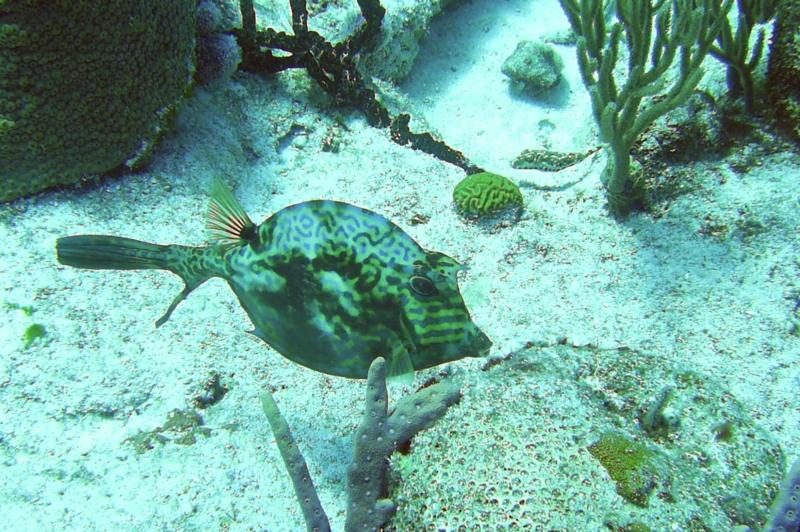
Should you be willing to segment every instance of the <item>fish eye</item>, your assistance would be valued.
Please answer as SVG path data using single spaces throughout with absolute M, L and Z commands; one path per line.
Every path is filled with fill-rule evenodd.
M 428 296 L 436 294 L 437 290 L 433 282 L 427 277 L 420 275 L 411 275 L 410 282 L 411 289 L 419 295 Z

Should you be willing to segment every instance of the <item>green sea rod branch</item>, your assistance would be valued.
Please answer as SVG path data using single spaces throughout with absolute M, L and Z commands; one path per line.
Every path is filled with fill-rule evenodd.
M 640 168 L 631 162 L 630 151 L 638 137 L 655 119 L 685 102 L 702 77 L 701 65 L 718 35 L 725 17 L 732 4 L 729 0 L 616 0 L 616 21 L 606 33 L 603 0 L 559 0 L 578 38 L 577 45 L 578 62 L 584 83 L 589 91 L 594 115 L 600 129 L 600 136 L 612 152 L 601 180 L 606 188 L 610 210 L 616 214 L 624 215 L 643 204 L 644 189 Z M 623 36 L 628 50 L 627 71 L 621 85 L 614 74 L 619 54 L 619 45 Z M 668 81 L 665 75 L 677 58 L 679 68 L 677 77 L 665 91 Z M 645 99 L 649 105 L 640 109 Z
M 746 109 L 751 112 L 754 108 L 755 96 L 753 74 L 761 57 L 765 40 L 765 33 L 763 29 L 759 31 L 751 52 L 749 49 L 752 32 L 756 24 L 765 23 L 774 17 L 776 10 L 776 0 L 737 0 L 738 13 L 735 33 L 727 17 L 722 21 L 721 30 L 716 40 L 716 44 L 711 46 L 709 53 L 717 59 L 727 65 L 727 79 L 729 91 L 732 97 L 742 96 L 744 100 Z

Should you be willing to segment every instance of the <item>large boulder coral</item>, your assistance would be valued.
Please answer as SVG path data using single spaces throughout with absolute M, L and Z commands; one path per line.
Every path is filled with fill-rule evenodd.
M 456 0 L 428 0 L 421 2 L 417 0 L 396 0 L 390 3 L 385 2 L 381 3 L 387 9 L 381 25 L 381 31 L 374 49 L 362 55 L 358 60 L 358 66 L 366 78 L 374 77 L 385 81 L 398 82 L 407 77 L 422 49 L 422 42 L 430 30 L 432 21 L 444 11 L 451 4 L 455 4 Z M 357 24 L 344 24 L 345 30 L 342 35 L 332 35 L 334 41 L 343 39 L 352 32 Z M 347 8 L 352 15 L 350 19 L 360 23 L 359 18 L 353 16 L 359 13 L 351 7 Z
M 800 21 L 800 1 L 793 0 L 778 3 L 776 17 L 771 41 L 769 58 L 767 91 L 782 123 L 795 139 L 800 139 L 800 86 L 797 81 L 800 77 Z
M 136 168 L 144 163 L 158 135 L 191 86 L 195 66 L 196 0 L 107 0 L 103 2 L 80 0 L 0 0 L 0 201 L 6 201 L 56 185 L 72 183 L 86 176 L 123 168 Z
M 415 437 L 409 454 L 393 456 L 389 496 L 399 505 L 391 525 L 398 530 L 471 530 L 476 522 L 488 530 L 634 530 L 732 530 L 741 525 L 760 530 L 784 470 L 784 456 L 769 427 L 759 424 L 733 396 L 729 385 L 659 355 L 624 348 L 603 350 L 589 346 L 578 347 L 567 343 L 551 346 L 534 346 L 485 364 L 483 372 L 454 372 L 450 379 L 465 394 L 434 426 Z

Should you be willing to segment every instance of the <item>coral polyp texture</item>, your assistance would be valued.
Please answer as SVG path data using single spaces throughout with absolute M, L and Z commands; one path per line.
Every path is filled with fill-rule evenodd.
M 770 511 L 770 516 L 765 527 L 765 532 L 788 532 L 800 529 L 800 459 L 797 459 L 791 468 L 781 487 Z
M 772 499 L 785 470 L 785 458 L 769 429 L 758 424 L 728 390 L 726 384 L 679 364 L 668 363 L 661 355 L 628 349 L 604 350 L 557 345 L 522 350 L 480 372 L 453 374 L 451 382 L 465 391 L 460 402 L 429 429 L 416 435 L 410 454 L 392 456 L 389 496 L 399 507 L 390 524 L 397 530 L 475 530 L 474 523 L 481 523 L 481 530 L 733 530 L 740 525 L 759 531 L 766 520 Z M 644 432 L 639 421 L 644 412 L 661 409 L 664 388 L 672 389 L 667 412 L 680 418 L 679 429 L 660 435 Z M 791 506 L 780 503 L 779 516 Z M 720 424 L 727 425 L 722 438 Z M 781 498 L 791 504 L 791 495 Z
M 777 7 L 777 16 L 772 36 L 769 61 L 767 90 L 782 123 L 795 139 L 800 140 L 800 88 L 796 82 L 800 74 L 800 30 L 798 26 L 800 22 L 800 2 L 793 1 L 780 3 Z
M 0 201 L 6 201 L 56 185 L 75 182 L 84 177 L 120 168 L 136 168 L 145 162 L 159 133 L 190 87 L 194 70 L 196 11 L 196 0 L 110 0 L 102 2 L 80 1 L 0 0 Z
M 522 207 L 523 199 L 519 187 L 509 179 L 503 176 L 488 172 L 480 172 L 468 176 L 457 184 L 453 192 L 453 200 L 460 211 L 465 214 L 479 216 L 495 213 L 510 207 Z

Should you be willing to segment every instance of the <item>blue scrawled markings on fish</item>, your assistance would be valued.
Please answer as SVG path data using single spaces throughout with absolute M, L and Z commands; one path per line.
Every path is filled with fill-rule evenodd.
M 254 326 L 253 332 L 285 357 L 311 369 L 344 377 L 365 378 L 370 362 L 379 355 L 389 358 L 389 374 L 399 375 L 469 356 L 482 356 L 492 344 L 472 321 L 460 294 L 456 277 L 460 264 L 442 253 L 424 250 L 407 233 L 381 215 L 349 204 L 328 200 L 312 200 L 284 208 L 255 226 L 230 192 L 219 185 L 212 194 L 209 223 L 219 244 L 198 248 L 174 245 L 162 246 L 111 236 L 82 235 L 60 239 L 57 246 L 61 263 L 83 268 L 162 268 L 180 275 L 187 284 L 156 325 L 164 323 L 181 300 L 209 277 L 219 276 L 227 280 Z

